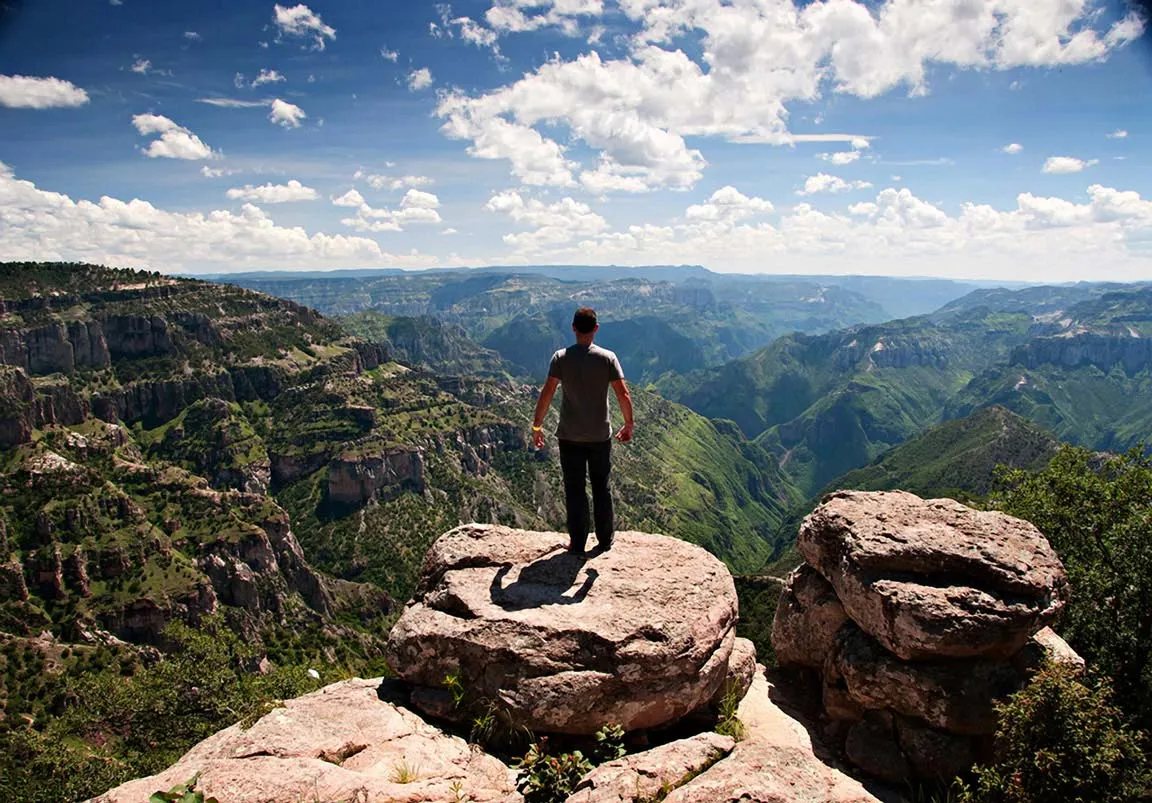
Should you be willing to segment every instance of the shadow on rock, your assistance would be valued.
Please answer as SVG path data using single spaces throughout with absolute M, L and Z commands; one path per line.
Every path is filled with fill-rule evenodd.
M 572 595 L 568 594 L 585 565 L 586 560 L 584 556 L 565 551 L 548 558 L 538 560 L 523 567 L 514 581 L 505 586 L 505 581 L 514 564 L 504 564 L 493 578 L 490 589 L 492 601 L 505 610 L 519 610 L 557 604 L 578 604 L 586 598 L 598 576 L 598 572 L 592 568 L 587 568 L 584 581 Z

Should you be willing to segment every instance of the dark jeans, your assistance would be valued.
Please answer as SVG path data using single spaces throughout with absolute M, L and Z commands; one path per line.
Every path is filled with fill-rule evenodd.
M 605 548 L 611 546 L 614 530 L 613 503 L 609 487 L 611 439 L 605 441 L 589 443 L 559 440 L 560 457 L 565 489 L 567 513 L 567 523 L 572 548 L 581 551 L 585 548 L 589 531 L 589 505 L 585 485 L 586 475 L 591 480 L 595 529 L 598 547 Z

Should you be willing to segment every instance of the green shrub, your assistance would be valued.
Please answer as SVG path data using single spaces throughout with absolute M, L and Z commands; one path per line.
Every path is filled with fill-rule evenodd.
M 573 793 L 580 780 L 594 768 L 592 764 L 579 750 L 554 756 L 548 754 L 548 740 L 543 736 L 538 743 L 531 745 L 527 753 L 517 765 L 517 788 L 527 803 L 560 803 Z
M 1048 538 L 1067 569 L 1072 595 L 1059 629 L 1062 636 L 1096 670 L 1108 677 L 1115 691 L 1117 704 L 1143 729 L 1152 728 L 1152 506 L 1152 460 L 1138 450 L 1106 459 L 1083 448 L 1063 447 L 1045 470 L 1036 474 L 1014 471 L 1001 475 L 1001 490 L 990 499 L 990 505 L 1034 523 Z
M 546 736 L 531 745 L 527 753 L 517 763 L 517 788 L 525 798 L 526 803 L 561 803 L 574 792 L 581 779 L 599 764 L 623 757 L 626 753 L 623 728 L 617 724 L 607 724 L 595 734 L 595 743 L 588 758 L 579 749 L 553 756 L 549 754 L 550 743 Z
M 156 792 L 150 796 L 149 803 L 220 803 L 216 797 L 205 798 L 203 793 L 195 790 L 195 785 L 199 777 L 197 775 L 185 783 L 177 786 L 166 792 Z
M 738 742 L 743 740 L 745 736 L 745 729 L 744 725 L 737 715 L 741 697 L 738 686 L 732 684 L 727 687 L 720 703 L 720 709 L 717 723 L 714 730 L 718 734 L 728 736 Z
M 963 789 L 960 800 L 969 803 L 1130 803 L 1148 791 L 1149 775 L 1142 734 L 1125 727 L 1121 713 L 1111 704 L 1108 684 L 1084 685 L 1067 666 L 1051 665 L 1038 673 L 1031 683 L 998 706 L 1000 724 L 996 736 L 995 763 L 974 768 L 974 785 Z

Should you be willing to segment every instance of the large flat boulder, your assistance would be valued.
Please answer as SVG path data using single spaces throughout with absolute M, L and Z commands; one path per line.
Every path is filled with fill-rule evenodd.
M 842 491 L 831 495 L 804 521 L 799 534 L 799 546 L 806 559 L 833 587 L 848 616 L 892 653 L 906 660 L 940 657 L 973 657 L 1006 658 L 1020 649 L 1034 633 L 1055 620 L 1067 602 L 1068 586 L 1065 570 L 1045 537 L 1030 523 L 998 512 L 978 511 L 948 499 L 924 500 L 906 492 L 868 492 Z
M 238 724 L 219 732 L 195 746 L 175 764 L 158 775 L 131 781 L 94 799 L 93 803 L 145 803 L 153 793 L 170 789 L 197 776 L 196 790 L 227 803 L 275 803 L 306 800 L 312 803 L 340 803 L 353 800 L 386 800 L 392 803 L 428 803 L 464 799 L 481 803 L 516 803 L 523 800 L 515 789 L 514 771 L 494 757 L 470 748 L 462 739 L 445 734 L 410 711 L 379 699 L 377 691 L 382 681 L 356 679 L 331 685 L 311 694 L 285 702 L 246 729 Z
M 618 723 L 627 730 L 659 727 L 707 705 L 724 683 L 733 647 L 737 602 L 733 581 L 725 565 L 701 548 L 673 538 L 634 532 L 617 533 L 611 551 L 580 556 L 566 552 L 567 536 L 556 533 L 530 532 L 492 525 L 464 525 L 442 536 L 426 555 L 417 591 L 390 635 L 387 658 L 395 673 L 414 686 L 413 703 L 432 715 L 453 717 L 441 693 L 446 675 L 457 675 L 469 700 L 495 702 L 518 723 L 538 732 L 592 734 L 606 723 Z

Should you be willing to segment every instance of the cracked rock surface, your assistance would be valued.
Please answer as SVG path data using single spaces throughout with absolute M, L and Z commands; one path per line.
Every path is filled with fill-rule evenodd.
M 283 803 L 290 800 L 324 803 L 385 799 L 391 803 L 425 803 L 463 799 L 483 803 L 515 803 L 522 800 L 514 785 L 514 772 L 496 758 L 470 748 L 462 739 L 445 734 L 408 710 L 382 700 L 377 693 L 382 681 L 356 679 L 337 683 L 297 699 L 286 701 L 245 730 L 237 723 L 199 743 L 172 766 L 158 775 L 131 781 L 94 799 L 91 803 L 145 803 L 154 792 L 165 791 L 198 775 L 195 790 L 228 803 Z
M 668 537 L 635 532 L 618 532 L 610 551 L 579 556 L 566 552 L 567 535 L 523 531 L 495 525 L 464 525 L 442 536 L 426 555 L 417 592 L 390 635 L 387 657 L 396 674 L 414 686 L 413 704 L 430 714 L 450 718 L 458 714 L 442 693 L 445 675 L 456 674 L 470 699 L 494 701 L 534 732 L 591 734 L 607 723 L 618 723 L 626 730 L 659 727 L 707 705 L 724 682 L 733 646 L 738 603 L 731 575 L 721 562 L 697 546 Z
M 997 512 L 974 510 L 949 499 L 924 500 L 905 492 L 866 492 L 842 491 L 831 495 L 804 522 L 797 541 L 805 559 L 831 583 L 848 616 L 892 653 L 905 660 L 945 657 L 1005 658 L 1017 652 L 1036 631 L 1054 622 L 1067 602 L 1068 578 L 1055 552 L 1038 529 L 1026 521 Z

